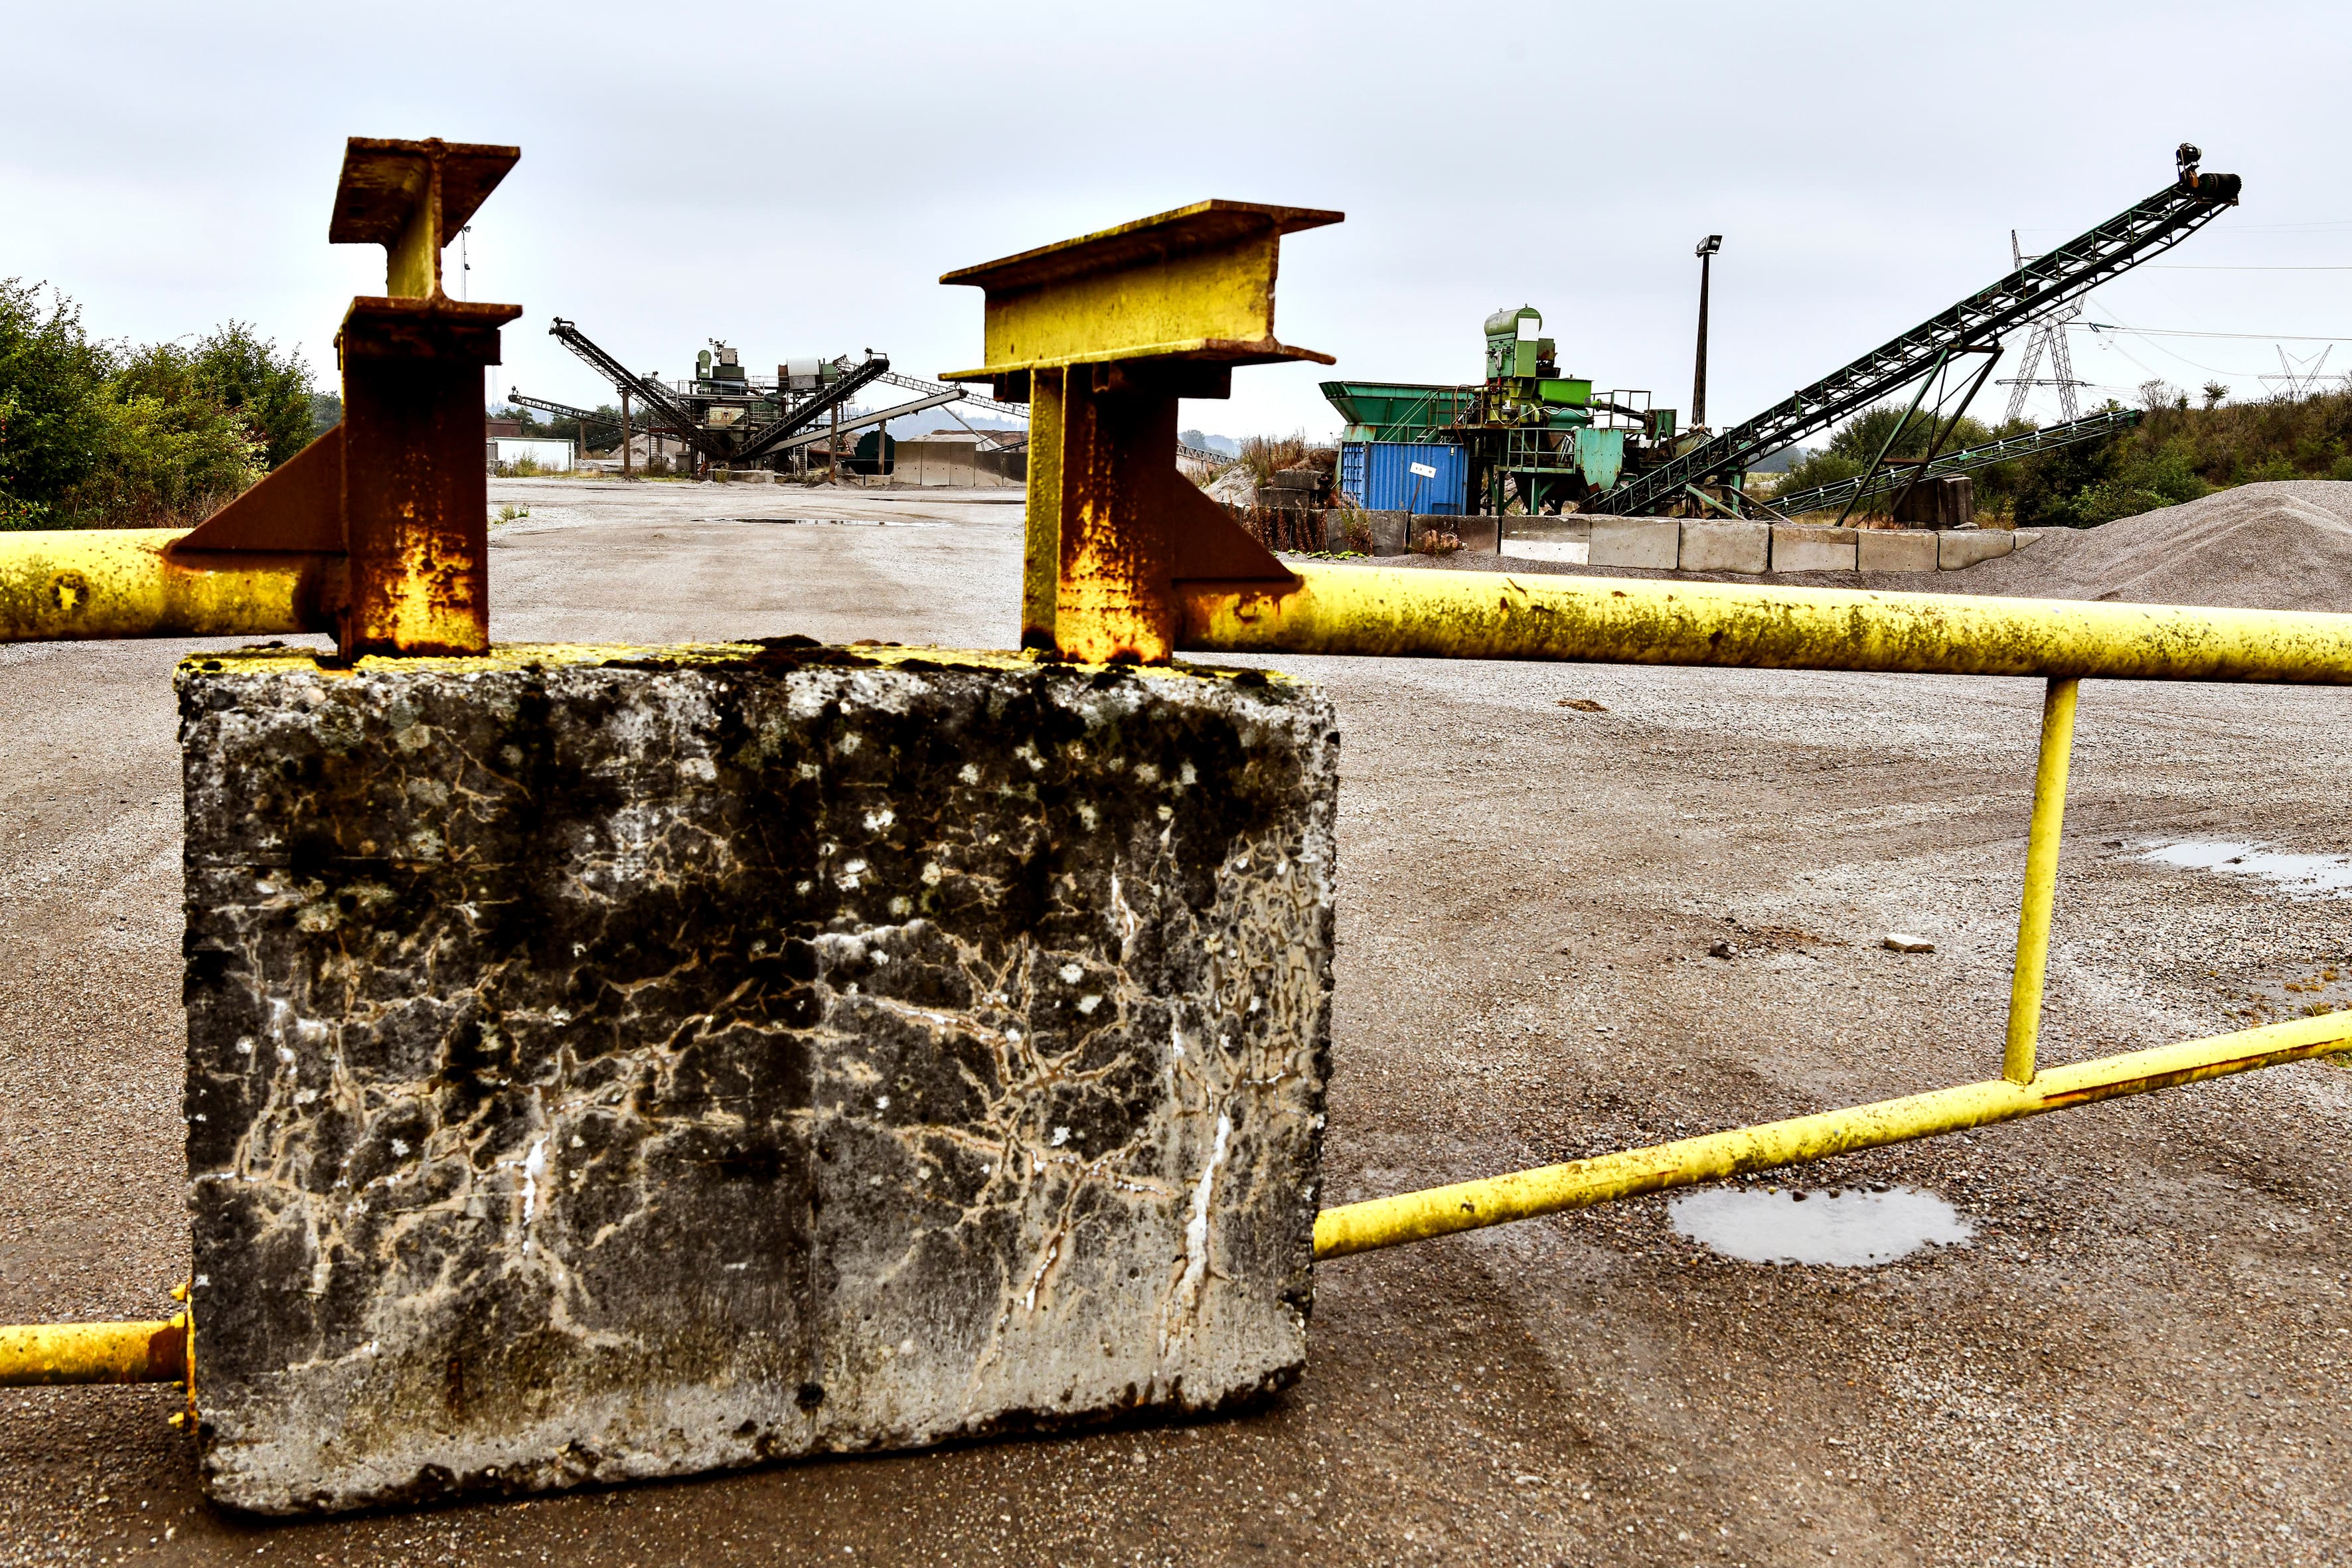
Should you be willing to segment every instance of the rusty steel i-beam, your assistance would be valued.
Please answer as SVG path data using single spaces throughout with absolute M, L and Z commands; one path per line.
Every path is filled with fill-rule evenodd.
M 0 535 L 0 641 L 332 633 L 341 656 L 480 654 L 488 648 L 484 368 L 499 363 L 499 328 L 520 314 L 520 306 L 450 300 L 443 289 L 442 250 L 520 157 L 516 147 L 350 138 L 328 232 L 331 243 L 382 244 L 388 258 L 385 294 L 354 298 L 335 340 L 345 411 L 343 421 L 193 531 L 56 531 Z

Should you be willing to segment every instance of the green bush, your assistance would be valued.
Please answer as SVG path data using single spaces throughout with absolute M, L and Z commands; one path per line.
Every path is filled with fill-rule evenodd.
M 44 310 L 36 287 L 0 279 L 0 526 L 23 529 L 57 526 L 57 501 L 96 472 L 112 437 L 104 389 L 114 366 L 104 344 L 89 342 L 81 327 L 78 307 L 55 293 Z
M 233 321 L 200 340 L 188 358 L 198 386 L 245 425 L 251 437 L 264 447 L 267 467 L 274 468 L 299 452 L 315 436 L 311 381 L 309 367 L 297 352 L 280 356 L 273 341 L 257 338 L 249 325 Z
M 193 358 L 167 343 L 139 352 L 113 378 L 97 405 L 104 412 L 103 461 L 58 500 L 59 519 L 68 526 L 190 526 L 243 491 L 266 473 L 268 448 L 238 415 L 219 404 L 191 363 Z
M 284 354 L 235 321 L 186 348 L 170 343 L 138 349 L 89 337 L 72 301 L 52 291 L 45 309 L 37 287 L 0 279 L 0 528 L 185 526 L 200 520 L 305 446 L 314 434 L 310 372 L 298 354 Z
M 2197 499 L 2220 489 L 2253 482 L 2303 479 L 2352 479 L 2352 386 L 2308 396 L 2231 405 L 2219 384 L 2203 389 L 2207 406 L 2191 406 L 2177 388 L 2153 382 L 2142 391 L 2143 416 L 2137 426 L 2099 442 L 2081 443 L 1973 472 L 1979 509 L 2012 516 L 2020 525 L 2086 527 Z M 1848 422 L 1822 452 L 1791 470 L 1782 494 L 1859 474 L 1902 413 L 1900 405 L 1882 405 Z M 1972 445 L 2031 429 L 2024 422 L 1992 429 L 1965 419 L 1949 446 Z M 1915 416 L 1895 441 L 1893 456 L 1917 456 L 1925 447 L 1925 419 Z

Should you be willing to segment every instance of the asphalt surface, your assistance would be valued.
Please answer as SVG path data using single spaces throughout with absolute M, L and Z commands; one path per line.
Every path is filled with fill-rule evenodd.
M 0 1394 L 0 1562 L 820 1563 L 2280 1563 L 2341 1562 L 2352 1531 L 2346 1194 L 2352 1071 L 2306 1064 L 1846 1160 L 1783 1180 L 1815 1189 L 1906 1182 L 1949 1198 L 1977 1225 L 1976 1240 L 1872 1269 L 1739 1264 L 1677 1239 L 1660 1197 L 1347 1259 L 1319 1268 L 1308 1373 L 1276 1405 L 1238 1418 L 775 1468 L 671 1484 L 309 1523 L 258 1522 L 210 1510 L 162 1387 Z M 1339 966 L 1327 1194 L 1341 1201 L 1997 1074 L 2040 697 L 2034 682 L 1564 666 L 1294 659 L 1275 661 L 1329 684 L 1344 730 Z M 0 1322 L 161 1315 L 188 1258 L 181 1205 L 178 794 L 170 669 L 188 644 L 0 647 Z M 2351 850 L 2352 693 L 2097 683 L 2083 695 L 2043 1057 L 2069 1060 L 2352 1002 L 2352 903 L 2138 859 L 2151 843 L 2216 837 L 2308 852 Z M 494 535 L 495 634 L 503 640 L 677 640 L 777 634 L 1002 647 L 1016 605 L 1020 506 L 986 499 L 512 480 L 492 494 L 530 511 Z M 1932 955 L 1886 952 L 1890 930 L 1933 937 Z

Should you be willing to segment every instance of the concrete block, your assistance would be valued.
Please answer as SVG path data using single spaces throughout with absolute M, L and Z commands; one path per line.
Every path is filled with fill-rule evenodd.
M 1762 574 L 1769 568 L 1771 525 L 1760 521 L 1684 521 L 1681 531 L 1680 562 L 1682 570 Z
M 1460 540 L 1465 552 L 1494 553 L 1498 550 L 1498 520 L 1493 516 L 1425 515 L 1412 517 L 1412 534 L 1416 540 L 1424 531 L 1452 533 Z
M 1851 572 L 1857 568 L 1856 529 L 1775 524 L 1772 528 L 1771 568 L 1775 573 L 1789 572 L 1835 571 Z
M 1938 534 L 1938 565 L 1945 570 L 1958 570 L 2011 552 L 2015 545 L 2015 533 L 2007 531 L 1961 530 Z
M 1350 522 L 1359 523 L 1370 532 L 1371 546 L 1369 553 L 1377 556 L 1392 556 L 1404 553 L 1412 516 L 1410 512 L 1333 508 L 1324 511 L 1326 549 L 1334 552 L 1353 548 L 1347 541 L 1346 531 Z
M 1567 515 L 1549 514 L 1511 518 L 1505 536 L 1509 542 L 1590 543 L 1591 517 L 1570 513 Z
M 1145 1408 L 1202 1411 L 1277 1389 L 1303 1367 L 1328 1046 L 1337 742 L 1332 708 L 1316 689 L 1279 678 L 1038 666 L 1007 656 L 818 647 L 796 637 L 768 645 L 640 650 L 506 647 L 491 658 L 324 668 L 293 649 L 198 657 L 181 667 L 186 816 L 189 1159 L 204 1486 L 221 1504 L 278 1514 L 689 1472 L 817 1451 L 899 1447 Z
M 1595 516 L 1591 520 L 1588 561 L 1593 566 L 1674 570 L 1679 563 L 1681 523 L 1673 519 Z
M 1873 529 L 1857 531 L 1857 570 L 1864 572 L 1933 572 L 1938 568 L 1937 533 L 1925 531 L 1888 531 Z

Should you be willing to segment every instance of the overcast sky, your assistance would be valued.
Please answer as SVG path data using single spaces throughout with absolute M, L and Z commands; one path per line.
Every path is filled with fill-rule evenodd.
M 304 350 L 331 381 L 331 336 L 350 294 L 381 290 L 382 250 L 324 243 L 344 136 L 354 134 L 516 142 L 524 154 L 469 237 L 471 298 L 520 303 L 499 385 L 587 403 L 609 394 L 544 331 L 560 313 L 636 366 L 678 375 L 709 337 L 740 344 L 750 365 L 874 347 L 919 375 L 979 363 L 979 293 L 937 284 L 940 272 L 1213 195 L 1343 209 L 1348 221 L 1285 242 L 1277 331 L 1339 363 L 1241 371 L 1231 403 L 1188 405 L 1185 422 L 1223 433 L 1336 429 L 1318 379 L 1467 381 L 1478 374 L 1481 319 L 1500 305 L 1538 305 L 1569 372 L 1688 406 L 1698 237 L 1718 231 L 1709 402 L 1717 424 L 1748 414 L 2006 271 L 2011 226 L 2032 251 L 2076 233 L 2164 184 L 2183 138 L 2245 181 L 2245 204 L 2164 258 L 2095 295 L 2089 319 L 2157 331 L 2248 337 L 2076 336 L 2077 374 L 2122 391 L 2155 374 L 2191 387 L 2212 376 L 2258 396 L 2281 339 L 2352 336 L 2352 164 L 2342 100 L 2352 60 L 2352 6 L 1852 5 L 897 5 L 761 6 L 40 6 L 12 14 L 0 58 L 0 274 L 48 281 L 80 301 L 96 332 L 154 341 L 241 318 Z M 2352 372 L 2352 342 L 2327 366 Z

